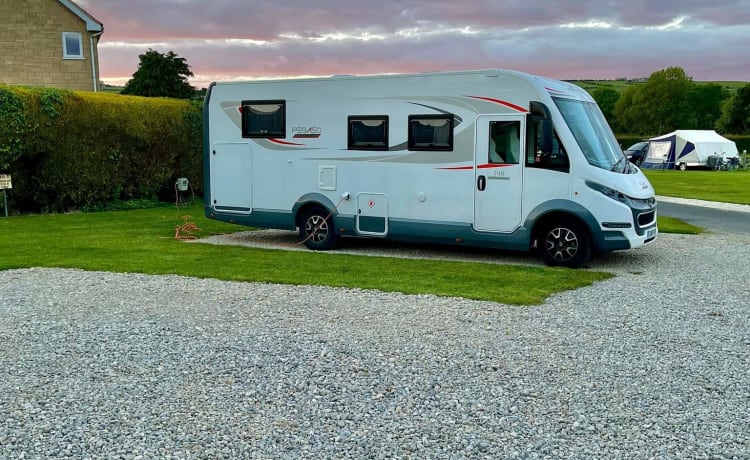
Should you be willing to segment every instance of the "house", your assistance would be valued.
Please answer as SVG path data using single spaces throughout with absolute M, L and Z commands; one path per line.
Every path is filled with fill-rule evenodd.
M 0 84 L 58 87 L 73 90 L 97 91 L 99 76 L 98 42 L 103 32 L 103 24 L 71 0 L 0 0 L 0 43 L 4 52 L 0 55 Z

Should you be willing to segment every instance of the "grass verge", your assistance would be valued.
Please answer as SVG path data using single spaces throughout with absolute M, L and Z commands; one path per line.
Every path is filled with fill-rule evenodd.
M 88 270 L 156 274 L 175 274 L 201 278 L 214 278 L 226 280 L 373 289 L 411 294 L 434 294 L 520 305 L 540 304 L 553 293 L 575 289 L 609 278 L 611 274 L 591 271 L 430 260 L 416 260 L 381 257 L 367 257 L 315 252 L 273 250 L 185 243 L 174 239 L 175 227 L 183 223 L 182 215 L 191 215 L 202 236 L 239 231 L 240 227 L 204 219 L 202 206 L 196 205 L 188 208 L 161 208 L 106 212 L 14 217 L 0 220 L 0 269 L 39 267 L 62 267 Z
M 657 222 L 660 234 L 661 233 L 690 234 L 696 235 L 704 232 L 704 229 L 675 218 L 659 216 Z
M 750 169 L 738 171 L 719 171 L 699 170 L 681 171 L 669 170 L 665 171 L 657 170 L 647 170 L 643 171 L 655 189 L 657 195 L 722 202 L 750 205 Z

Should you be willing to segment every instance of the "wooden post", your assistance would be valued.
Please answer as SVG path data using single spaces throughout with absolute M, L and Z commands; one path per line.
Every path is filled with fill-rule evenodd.
M 8 216 L 8 211 L 6 190 L 12 188 L 11 176 L 7 174 L 0 174 L 0 188 L 3 192 L 3 201 L 4 217 L 7 218 Z

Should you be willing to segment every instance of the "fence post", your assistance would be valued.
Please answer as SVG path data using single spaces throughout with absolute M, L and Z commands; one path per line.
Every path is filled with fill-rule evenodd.
M 6 190 L 12 188 L 11 176 L 7 174 L 0 174 L 0 189 L 3 193 L 3 201 L 4 217 L 7 218 L 8 216 L 8 211 Z

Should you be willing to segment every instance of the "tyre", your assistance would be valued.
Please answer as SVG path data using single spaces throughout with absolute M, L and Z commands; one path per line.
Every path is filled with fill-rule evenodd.
M 686 163 L 682 162 L 684 163 L 679 163 L 679 165 L 678 167 L 680 171 L 686 171 L 687 168 Z
M 317 206 L 304 211 L 300 220 L 299 229 L 299 234 L 301 239 L 308 248 L 314 250 L 327 250 L 333 248 L 339 237 L 335 234 L 332 215 L 322 207 Z
M 578 268 L 585 264 L 591 258 L 591 242 L 585 227 L 577 221 L 572 219 L 564 219 L 551 222 L 544 227 L 539 235 L 537 246 L 542 259 L 547 265 L 571 268 Z

